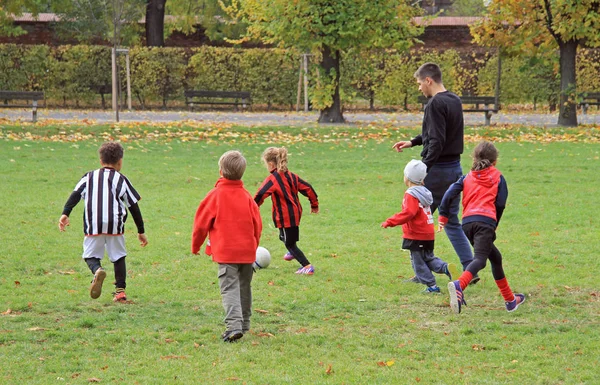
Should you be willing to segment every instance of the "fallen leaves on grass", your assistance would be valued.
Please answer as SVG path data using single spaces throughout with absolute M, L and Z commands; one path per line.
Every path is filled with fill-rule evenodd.
M 377 365 L 381 367 L 390 367 L 394 365 L 395 363 L 395 361 L 391 360 L 387 361 L 381 361 L 377 362 Z
M 330 363 L 327 367 L 327 369 L 325 371 L 326 374 L 329 375 L 333 373 L 332 365 Z
M 161 359 L 164 360 L 170 360 L 183 359 L 187 359 L 187 357 L 185 356 L 172 355 L 169 355 L 165 356 L 161 356 Z
M 391 127 L 375 124 L 350 128 L 345 127 L 332 129 L 327 131 L 323 129 L 279 130 L 252 126 L 250 130 L 240 128 L 231 123 L 187 121 L 167 122 L 139 122 L 114 124 L 101 132 L 81 128 L 94 123 L 77 121 L 77 127 L 53 129 L 54 126 L 66 126 L 59 120 L 37 124 L 34 131 L 5 130 L 0 130 L 0 139 L 16 141 L 65 142 L 74 143 L 92 140 L 131 142 L 142 141 L 229 143 L 251 143 L 258 144 L 275 143 L 290 144 L 312 142 L 337 144 L 346 143 L 351 146 L 369 141 L 380 143 L 393 140 L 401 133 L 402 127 Z M 475 143 L 485 139 L 495 142 L 533 142 L 538 143 L 569 142 L 600 143 L 600 131 L 594 125 L 583 125 L 570 129 L 549 129 L 545 127 L 532 127 L 515 124 L 498 124 L 487 128 L 465 133 L 465 141 Z

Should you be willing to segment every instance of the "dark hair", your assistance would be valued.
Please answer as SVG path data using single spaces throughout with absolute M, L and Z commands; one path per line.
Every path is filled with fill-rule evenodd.
M 246 160 L 241 152 L 233 150 L 225 152 L 220 158 L 219 161 L 219 167 L 222 174 L 225 179 L 232 180 L 240 180 L 245 172 L 246 166 Z
M 473 164 L 471 170 L 474 171 L 479 171 L 489 167 L 493 165 L 493 163 L 497 161 L 498 157 L 498 151 L 492 143 L 488 141 L 482 141 L 477 145 L 473 151 Z
M 442 73 L 440 67 L 434 63 L 429 62 L 420 66 L 416 72 L 414 73 L 414 77 L 419 80 L 423 80 L 427 77 L 431 78 L 435 83 L 442 84 Z
M 124 150 L 121 144 L 117 142 L 104 142 L 99 149 L 99 154 L 101 163 L 107 165 L 115 165 L 123 158 Z

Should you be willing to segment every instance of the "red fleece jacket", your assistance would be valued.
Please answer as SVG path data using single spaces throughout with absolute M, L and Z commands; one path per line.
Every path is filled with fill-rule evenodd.
M 194 219 L 191 250 L 194 255 L 198 253 L 207 236 L 209 235 L 213 261 L 220 263 L 251 263 L 255 262 L 256 250 L 259 244 L 262 228 L 262 222 L 258 206 L 245 188 L 241 180 L 231 180 L 220 178 L 213 189 L 208 193 L 199 206 Z

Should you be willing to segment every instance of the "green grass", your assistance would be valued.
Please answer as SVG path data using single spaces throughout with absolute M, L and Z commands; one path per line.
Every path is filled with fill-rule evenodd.
M 509 184 L 509 203 L 498 231 L 497 245 L 503 254 L 505 271 L 513 289 L 527 294 L 527 302 L 514 313 L 507 313 L 488 267 L 480 273 L 482 281 L 464 292 L 469 305 L 460 316 L 450 312 L 446 289 L 441 296 L 421 295 L 419 285 L 401 283 L 412 274 L 408 253 L 401 249 L 401 229 L 380 229 L 380 223 L 399 209 L 403 192 L 402 171 L 408 160 L 419 155 L 416 148 L 399 155 L 390 149 L 395 140 L 412 136 L 417 130 L 378 126 L 323 128 L 175 128 L 165 135 L 165 129 L 149 126 L 30 127 L 2 126 L 0 133 L 0 196 L 2 200 L 0 259 L 0 384 L 82 384 L 97 380 L 104 384 L 416 384 L 573 384 L 597 382 L 600 293 L 596 286 L 598 272 L 598 220 L 594 210 L 600 183 L 597 173 L 600 161 L 600 144 L 594 143 L 595 127 L 572 132 L 521 127 L 469 130 L 469 137 L 481 135 L 498 139 L 499 165 Z M 198 204 L 217 179 L 217 158 L 227 149 L 240 149 L 250 161 L 243 182 L 252 194 L 267 175 L 259 156 L 268 144 L 285 145 L 290 149 L 290 168 L 316 187 L 322 208 L 317 216 L 304 211 L 300 245 L 318 270 L 312 277 L 294 275 L 298 264 L 281 260 L 284 250 L 270 219 L 270 202 L 261 208 L 264 224 L 262 243 L 274 256 L 270 267 L 254 275 L 252 333 L 235 344 L 223 344 L 218 337 L 224 329 L 215 265 L 205 255 L 190 255 L 191 222 Z M 110 292 L 113 270 L 108 264 L 109 279 L 99 300 L 90 300 L 88 290 L 91 275 L 81 257 L 81 204 L 73 211 L 69 231 L 60 234 L 56 225 L 63 205 L 81 174 L 98 167 L 97 149 L 104 137 L 126 139 L 123 170 L 143 197 L 140 203 L 150 244 L 144 249 L 137 244 L 132 221 L 127 227 L 129 305 L 112 304 Z M 458 262 L 445 235 L 438 235 L 435 254 L 448 261 Z M 462 161 L 467 171 L 472 140 Z M 79 141 L 71 134 L 94 134 Z M 160 138 L 148 140 L 145 133 L 154 132 Z M 42 134 L 32 141 L 24 133 Z M 446 278 L 439 276 L 439 283 L 445 288 Z

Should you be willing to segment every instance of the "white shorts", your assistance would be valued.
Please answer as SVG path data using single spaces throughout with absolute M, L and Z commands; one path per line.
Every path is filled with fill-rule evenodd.
M 125 247 L 125 240 L 123 235 L 97 235 L 93 236 L 85 236 L 83 243 L 83 253 L 82 257 L 85 259 L 90 258 L 96 258 L 102 260 L 106 251 L 111 262 L 115 262 L 127 254 Z

